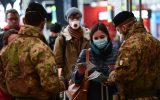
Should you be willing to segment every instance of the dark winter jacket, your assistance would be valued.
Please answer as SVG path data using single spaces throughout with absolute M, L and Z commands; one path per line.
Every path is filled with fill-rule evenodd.
M 8 25 L 6 26 L 2 29 L 0 29 L 0 51 L 4 45 L 3 41 L 3 37 L 7 30 L 8 31 L 10 29 L 12 29 L 12 28 L 10 28 Z M 19 31 L 21 26 L 13 28 L 14 29 L 17 29 L 15 30 Z

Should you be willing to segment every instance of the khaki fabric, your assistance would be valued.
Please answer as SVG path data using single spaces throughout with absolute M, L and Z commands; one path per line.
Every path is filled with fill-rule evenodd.
M 130 30 L 126 37 L 119 50 L 118 57 L 116 63 L 116 69 L 110 74 L 110 78 L 112 77 L 113 79 L 108 79 L 111 80 L 113 80 L 118 83 L 119 89 L 122 95 L 120 96 L 124 97 L 126 95 L 128 95 L 130 97 L 134 96 L 134 97 L 138 96 L 143 97 L 146 95 L 151 95 L 151 94 L 156 91 L 153 91 L 159 89 L 160 75 L 160 41 L 159 41 L 153 37 L 150 33 L 147 33 L 142 23 L 138 22 L 136 22 L 131 28 L 130 26 Z M 145 100 L 147 99 L 143 99 L 141 100 Z M 113 78 L 112 76 L 113 76 L 115 77 Z M 148 99 L 151 100 L 153 99 Z
M 34 97 L 38 99 L 36 100 L 45 100 L 49 99 L 52 95 L 56 94 L 65 89 L 64 83 L 59 80 L 58 76 L 57 65 L 56 65 L 54 56 L 50 48 L 43 42 L 39 39 L 43 36 L 39 28 L 27 25 L 23 25 L 25 26 L 22 26 L 18 34 L 19 35 L 15 41 L 8 45 L 5 51 L 3 52 L 1 57 L 4 70 L 5 79 L 7 87 L 8 90 L 11 95 L 15 97 Z

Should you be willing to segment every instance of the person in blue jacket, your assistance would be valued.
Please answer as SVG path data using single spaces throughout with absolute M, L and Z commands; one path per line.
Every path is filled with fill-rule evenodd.
M 113 94 L 116 93 L 117 89 L 115 85 L 105 85 L 103 84 L 105 80 L 107 80 L 109 73 L 114 66 L 115 64 L 118 50 L 114 48 L 113 47 L 108 31 L 104 23 L 97 23 L 92 27 L 90 35 L 90 50 L 89 48 L 90 56 L 90 62 L 88 65 L 86 62 L 86 49 L 83 49 L 80 54 L 72 74 L 72 79 L 76 84 L 80 84 L 82 81 L 84 77 L 85 70 L 87 69 L 89 74 L 88 77 L 88 78 L 90 81 L 90 83 L 88 91 L 88 100 L 112 100 L 113 98 Z M 84 64 L 88 67 L 86 67 L 80 65 L 85 65 Z

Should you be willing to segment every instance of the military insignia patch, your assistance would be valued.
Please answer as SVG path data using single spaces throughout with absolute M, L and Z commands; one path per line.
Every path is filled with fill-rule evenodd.
M 129 66 L 129 62 L 128 58 L 123 58 L 119 60 L 119 65 L 122 66 Z
M 119 63 L 120 67 L 121 66 L 124 64 L 124 60 L 120 60 Z

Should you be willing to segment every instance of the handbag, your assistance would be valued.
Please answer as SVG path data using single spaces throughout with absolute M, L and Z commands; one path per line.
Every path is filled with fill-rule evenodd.
M 70 84 L 67 91 L 66 90 L 67 97 L 68 95 L 69 100 L 87 100 L 87 96 L 89 84 L 88 76 L 88 72 L 89 71 L 85 70 L 85 74 L 83 79 L 81 83 L 82 84 L 76 84 L 72 81 L 70 79 Z M 86 63 L 89 63 L 89 51 L 87 48 L 86 53 Z

